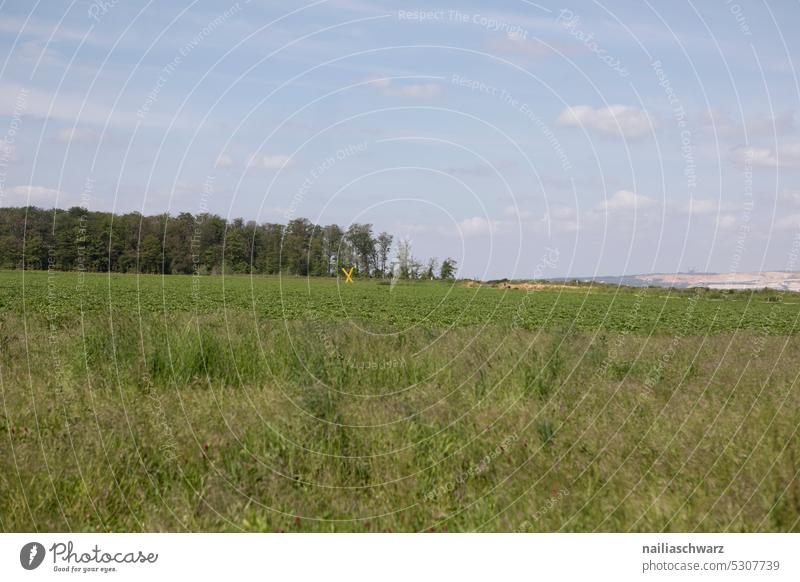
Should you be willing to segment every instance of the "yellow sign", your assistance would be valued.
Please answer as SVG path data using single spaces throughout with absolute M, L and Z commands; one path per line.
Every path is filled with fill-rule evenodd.
M 353 282 L 352 278 L 352 274 L 354 269 L 354 267 L 350 268 L 349 272 L 342 267 L 342 271 L 346 276 L 347 277 L 345 283 L 351 283 Z

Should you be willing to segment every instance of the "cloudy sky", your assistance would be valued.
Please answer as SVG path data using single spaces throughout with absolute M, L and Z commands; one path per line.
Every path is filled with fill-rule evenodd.
M 463 276 L 516 277 L 697 271 L 796 270 L 800 244 L 794 240 L 800 230 L 800 86 L 793 63 L 800 48 L 795 30 L 800 11 L 797 1 L 671 3 L 640 1 L 537 3 L 520 0 L 439 3 L 354 0 L 215 2 L 105 0 L 72 2 L 13 0 L 0 3 L 0 204 L 142 212 L 208 212 L 272 223 L 303 216 L 320 223 L 366 222 L 412 240 L 415 254 L 456 257 Z

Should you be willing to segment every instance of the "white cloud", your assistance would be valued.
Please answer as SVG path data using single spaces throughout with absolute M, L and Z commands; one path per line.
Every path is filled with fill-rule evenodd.
M 466 236 L 481 235 L 491 233 L 494 229 L 494 225 L 487 219 L 480 217 L 473 217 L 461 221 L 459 224 L 460 231 Z
M 737 222 L 736 216 L 731 214 L 725 214 L 719 216 L 716 220 L 718 228 L 725 230 L 733 228 Z
M 708 214 L 716 212 L 719 207 L 717 201 L 708 199 L 691 199 L 687 204 L 685 211 L 690 214 Z
M 369 84 L 381 89 L 384 95 L 392 97 L 402 97 L 414 99 L 429 99 L 438 97 L 444 94 L 444 88 L 439 84 L 434 83 L 414 84 L 401 85 L 397 86 L 389 79 L 374 79 Z
M 559 233 L 568 233 L 577 232 L 579 228 L 580 220 L 579 216 L 574 207 L 558 204 L 550 205 L 549 212 L 539 222 L 537 230 L 544 232 Z
M 793 205 L 800 205 L 800 190 L 784 190 L 781 195 L 781 199 Z
M 390 90 L 391 93 L 398 96 L 406 97 L 416 99 L 428 99 L 440 96 L 445 92 L 440 84 L 419 84 L 405 85 L 395 90 Z
M 800 229 L 800 214 L 796 213 L 785 216 L 779 220 L 776 224 L 777 227 L 781 229 Z
M 99 126 L 108 124 L 113 127 L 131 129 L 142 123 L 151 126 L 196 129 L 197 123 L 189 114 L 175 115 L 170 113 L 160 114 L 150 111 L 141 119 L 136 112 L 141 103 L 135 101 L 124 107 L 120 106 L 112 110 L 113 100 L 92 93 L 92 98 L 87 101 L 85 95 L 67 90 L 60 90 L 56 96 L 50 91 L 20 85 L 16 83 L 0 82 L 0 95 L 11 96 L 0 100 L 0 115 L 10 116 L 21 113 L 26 116 L 72 124 L 77 120 L 81 123 L 87 123 Z
M 800 168 L 800 143 L 781 145 L 777 149 L 765 147 L 761 148 L 743 146 L 735 148 L 730 152 L 729 157 L 730 161 L 738 166 L 745 168 L 749 167 L 761 167 L 774 168 L 778 167 L 789 168 Z
M 70 28 L 62 23 L 50 22 L 29 17 L 15 17 L 7 15 L 2 19 L 0 19 L 0 32 L 17 35 L 22 34 L 26 36 L 30 36 L 37 37 L 44 40 L 49 39 L 53 42 L 65 41 L 68 42 L 91 42 L 95 40 L 94 35 L 86 35 L 84 30 Z
M 563 110 L 556 120 L 557 125 L 568 127 L 579 127 L 593 130 L 605 135 L 630 139 L 637 139 L 648 135 L 656 125 L 650 118 L 647 113 L 635 107 L 622 105 L 612 105 L 608 107 L 595 109 L 590 106 L 579 106 L 569 107 Z
M 385 89 L 391 87 L 391 80 L 386 78 L 375 79 L 370 81 L 369 84 L 379 88 Z
M 246 165 L 249 169 L 279 169 L 290 163 L 292 157 L 285 155 L 264 155 L 252 154 L 248 157 Z
M 20 62 L 25 64 L 34 66 L 39 65 L 51 65 L 58 64 L 62 62 L 60 55 L 50 47 L 45 47 L 42 42 L 27 41 L 20 44 L 13 54 L 14 58 Z
M 599 204 L 597 208 L 608 212 L 637 210 L 645 208 L 652 207 L 657 202 L 653 198 L 633 192 L 625 190 L 619 190 L 610 197 Z
M 214 167 L 218 169 L 231 168 L 234 164 L 233 159 L 228 155 L 223 153 L 216 159 Z
M 57 140 L 63 143 L 96 143 L 100 137 L 94 130 L 82 128 L 65 128 L 58 132 L 57 136 Z
M 0 200 L 0 205 L 7 206 L 25 206 L 30 205 L 48 208 L 59 206 L 64 206 L 68 197 L 66 193 L 57 190 L 39 186 L 19 186 L 8 189 Z

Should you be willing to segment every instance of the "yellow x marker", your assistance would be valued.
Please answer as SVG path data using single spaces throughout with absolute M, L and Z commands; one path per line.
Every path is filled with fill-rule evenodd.
M 343 268 L 342 269 L 343 273 L 347 276 L 345 283 L 351 283 L 353 282 L 352 278 L 352 274 L 355 267 L 351 267 L 349 271 L 349 272 Z

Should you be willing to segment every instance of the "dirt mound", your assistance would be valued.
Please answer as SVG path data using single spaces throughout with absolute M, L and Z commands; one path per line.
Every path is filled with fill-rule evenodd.
M 520 283 L 508 282 L 510 283 L 505 283 L 500 286 L 501 288 L 514 289 L 536 290 L 555 289 L 574 289 L 575 285 L 551 283 Z
M 544 282 L 540 283 L 528 282 L 515 282 L 506 280 L 481 282 L 474 280 L 463 281 L 462 285 L 466 287 L 473 288 L 486 287 L 490 288 L 509 289 L 537 290 L 558 289 L 574 289 L 575 285 L 560 283 L 548 283 Z

